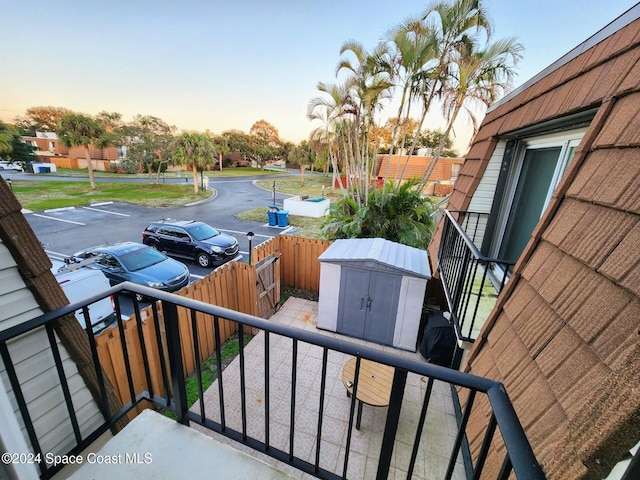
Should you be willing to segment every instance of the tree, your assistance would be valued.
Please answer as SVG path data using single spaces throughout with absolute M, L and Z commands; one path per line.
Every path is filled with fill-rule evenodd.
M 62 117 L 73 112 L 68 109 L 63 107 L 43 106 L 29 107 L 25 113 L 25 117 L 16 119 L 16 126 L 24 136 L 36 136 L 36 131 L 45 132 L 57 132 L 59 123 Z
M 393 33 L 394 44 L 404 45 L 405 36 L 409 39 L 416 38 L 415 44 L 426 43 L 426 54 L 421 59 L 426 61 L 421 67 L 413 69 L 413 74 L 409 76 L 411 96 L 422 104 L 422 110 L 418 128 L 415 132 L 402 172 L 398 175 L 399 162 L 396 170 L 395 179 L 403 179 L 410 158 L 417 143 L 417 137 L 423 126 L 424 122 L 434 100 L 441 97 L 442 91 L 450 75 L 451 58 L 456 47 L 464 38 L 484 32 L 489 39 L 492 29 L 490 20 L 482 0 L 455 0 L 451 3 L 444 1 L 430 3 L 419 21 L 403 22 Z
M 148 116 L 136 115 L 130 124 L 128 130 L 128 134 L 131 138 L 131 144 L 127 151 L 127 157 L 135 160 L 146 165 L 149 176 L 150 183 L 152 182 L 153 168 L 157 164 L 156 177 L 156 182 L 159 183 L 159 176 L 163 166 L 171 161 L 174 138 L 174 134 L 176 127 L 169 125 L 158 117 L 147 115 Z
M 194 190 L 194 194 L 198 195 L 199 191 L 198 182 L 198 167 L 203 167 L 213 160 L 214 148 L 212 140 L 206 133 L 194 132 L 184 132 L 175 139 L 173 156 L 173 160 L 176 164 L 183 165 L 191 165 L 193 176 Z
M 332 169 L 332 188 L 337 183 L 342 191 L 345 187 L 340 176 L 340 167 L 342 162 L 340 160 L 340 146 L 337 141 L 336 126 L 338 120 L 343 114 L 343 105 L 348 97 L 349 87 L 349 83 L 345 83 L 340 85 L 334 84 L 326 84 L 319 82 L 317 86 L 318 90 L 326 94 L 326 96 L 316 97 L 309 102 L 307 109 L 307 118 L 312 121 L 317 120 L 321 121 L 322 125 L 313 130 L 311 134 L 311 142 L 326 144 L 329 151 L 329 158 Z
M 15 130 L 13 137 L 12 151 L 5 156 L 8 161 L 21 164 L 26 171 L 27 165 L 31 162 L 36 161 L 37 158 L 34 152 L 35 152 L 36 148 L 30 144 L 28 144 L 22 140 L 20 134 Z
M 212 139 L 214 151 L 218 156 L 219 166 L 219 170 L 222 171 L 223 169 L 223 163 L 224 157 L 230 150 L 227 138 L 223 135 L 213 135 Z
M 250 129 L 249 134 L 254 137 L 258 141 L 273 147 L 277 147 L 280 142 L 279 133 L 277 129 L 272 125 L 268 122 L 262 119 L 254 123 Z
M 391 117 L 386 120 L 385 124 L 374 128 L 377 143 L 381 152 L 386 153 L 398 150 L 398 146 L 391 143 L 394 131 L 398 129 L 404 133 L 406 137 L 413 137 L 418 127 L 418 121 L 412 118 L 404 118 L 400 120 L 396 117 Z M 405 148 L 411 146 L 411 141 L 407 142 L 405 139 Z
M 287 157 L 290 162 L 299 165 L 301 181 L 301 186 L 304 186 L 304 172 L 307 166 L 314 163 L 315 153 L 310 146 L 308 141 L 304 140 L 299 144 L 290 149 Z
M 367 202 L 356 202 L 353 196 L 347 195 L 332 204 L 329 216 L 323 228 L 323 232 L 328 239 L 332 240 L 344 238 L 384 238 L 388 240 L 422 249 L 426 249 L 431 239 L 434 227 L 434 222 L 431 215 L 433 207 L 429 199 L 422 197 L 419 191 L 415 189 L 416 179 L 399 185 L 391 181 L 386 183 L 382 189 L 374 189 L 369 192 L 369 198 Z
M 85 156 L 87 160 L 87 167 L 90 184 L 92 189 L 96 188 L 95 180 L 89 146 L 94 143 L 97 144 L 102 143 L 105 130 L 102 124 L 95 119 L 89 116 L 77 113 L 67 113 L 61 117 L 56 129 L 59 137 L 60 143 L 68 147 L 83 147 L 85 151 Z
M 515 66 L 521 58 L 523 47 L 513 38 L 502 39 L 488 45 L 481 50 L 473 38 L 466 38 L 464 42 L 457 45 L 455 57 L 452 61 L 455 67 L 452 80 L 445 87 L 443 94 L 444 99 L 443 108 L 448 121 L 445 131 L 431 162 L 422 177 L 420 185 L 425 186 L 441 155 L 458 114 L 462 111 L 466 112 L 472 123 L 475 136 L 478 126 L 478 122 L 473 111 L 469 106 L 479 104 L 487 107 L 503 94 L 510 89 Z
M 13 142 L 14 132 L 12 128 L 8 125 L 0 121 L 0 155 L 4 155 L 12 153 L 13 148 Z
M 402 155 L 409 134 L 408 129 L 411 116 L 411 107 L 416 98 L 420 98 L 420 91 L 417 87 L 420 78 L 424 78 L 425 67 L 430 64 L 437 55 L 438 42 L 433 28 L 428 24 L 416 18 L 410 18 L 397 27 L 387 32 L 386 37 L 389 44 L 386 54 L 378 58 L 378 63 L 387 73 L 392 82 L 401 88 L 401 96 L 397 116 L 397 122 L 394 127 L 390 142 L 389 159 L 393 153 L 397 137 L 400 133 L 400 140 L 399 147 Z M 388 161 L 384 177 L 389 179 L 389 167 L 392 162 Z M 398 181 L 398 176 L 399 161 L 393 178 Z M 414 130 L 418 132 L 422 125 L 422 119 L 420 123 Z M 428 110 L 429 106 L 425 101 L 423 108 Z M 403 178 L 404 173 L 399 178 Z
M 244 162 L 245 161 L 250 161 L 252 157 L 250 156 L 251 144 L 251 140 L 248 134 L 239 130 L 233 129 L 222 132 L 221 136 L 225 138 L 230 152 L 239 152 Z
M 435 151 L 440 143 L 444 136 L 444 131 L 425 129 L 420 132 L 417 138 L 416 148 L 429 148 Z M 446 157 L 458 157 L 458 153 L 453 148 L 453 142 L 450 137 L 444 140 L 444 149 L 441 156 Z
M 249 142 L 248 155 L 263 169 L 266 161 L 273 158 L 281 147 L 278 130 L 271 124 L 261 119 L 253 124 L 249 133 Z

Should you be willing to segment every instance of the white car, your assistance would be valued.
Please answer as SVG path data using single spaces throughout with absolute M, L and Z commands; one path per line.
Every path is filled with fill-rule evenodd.
M 14 170 L 20 172 L 24 172 L 24 170 L 20 163 L 14 163 L 6 161 L 0 161 L 0 170 Z
M 67 264 L 55 258 L 50 258 L 53 266 L 52 271 L 62 289 L 71 303 L 81 300 L 89 295 L 101 292 L 111 287 L 107 278 L 101 271 L 85 267 L 80 264 Z M 109 297 L 98 301 L 88 306 L 90 322 L 94 334 L 100 333 L 105 329 L 116 324 L 116 316 L 113 298 Z M 75 312 L 75 317 L 84 329 L 86 329 L 86 320 L 81 309 Z

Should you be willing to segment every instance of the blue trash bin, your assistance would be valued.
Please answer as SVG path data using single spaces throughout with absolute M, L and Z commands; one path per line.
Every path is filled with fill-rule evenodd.
M 277 213 L 280 209 L 275 205 L 269 205 L 269 209 L 267 213 L 268 215 L 268 225 L 271 226 L 277 226 L 278 224 L 277 217 Z
M 280 210 L 276 213 L 277 219 L 277 225 L 280 227 L 287 227 L 288 225 L 288 210 Z

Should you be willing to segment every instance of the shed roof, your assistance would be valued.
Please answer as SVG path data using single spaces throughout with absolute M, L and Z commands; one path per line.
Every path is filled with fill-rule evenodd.
M 403 273 L 413 276 L 425 278 L 432 278 L 426 251 L 380 238 L 361 238 L 357 239 L 338 239 L 322 254 L 318 258 L 320 262 L 345 263 L 369 261 L 390 267 Z

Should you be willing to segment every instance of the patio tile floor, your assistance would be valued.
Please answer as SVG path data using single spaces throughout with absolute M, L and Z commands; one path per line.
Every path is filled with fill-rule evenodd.
M 449 384 L 435 381 L 419 452 L 412 478 L 430 480 L 444 477 L 457 430 Z M 296 382 L 294 455 L 315 464 L 316 452 L 316 434 L 321 382 L 322 348 L 298 341 L 297 377 Z M 347 397 L 341 376 L 342 368 L 349 356 L 332 350 L 328 356 L 325 403 L 320 450 L 320 466 L 342 476 L 351 400 Z M 269 444 L 288 452 L 291 388 L 292 340 L 271 333 L 269 362 L 270 376 L 269 407 L 270 411 Z M 384 428 L 387 407 L 373 407 L 365 405 L 363 409 L 361 430 L 355 430 L 355 420 L 351 439 L 347 478 L 364 480 L 375 478 Z M 422 402 L 427 386 L 427 378 L 409 373 L 392 460 L 392 467 L 388 478 L 406 478 Z M 260 331 L 245 348 L 247 434 L 265 442 L 264 332 Z M 418 352 L 409 352 L 316 329 L 317 302 L 291 297 L 270 320 L 303 329 L 382 349 L 403 356 L 423 360 Z M 226 425 L 241 432 L 240 368 L 238 356 L 223 372 Z M 305 479 L 316 478 L 261 453 L 194 424 L 197 429 L 258 458 L 298 478 Z M 219 421 L 219 390 L 216 382 L 204 394 L 205 412 L 208 417 Z M 454 473 L 453 479 L 466 479 L 460 455 Z M 191 410 L 200 411 L 197 402 Z

